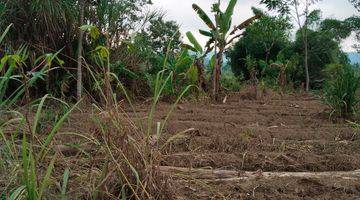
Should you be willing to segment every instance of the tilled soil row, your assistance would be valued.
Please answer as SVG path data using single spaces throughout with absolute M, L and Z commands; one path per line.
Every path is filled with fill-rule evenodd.
M 172 141 L 163 151 L 164 156 L 161 163 L 162 166 L 202 169 L 246 171 L 261 172 L 288 172 L 292 173 L 303 172 L 321 172 L 352 171 L 360 169 L 360 133 L 345 122 L 335 123 L 328 118 L 326 106 L 322 104 L 320 98 L 314 96 L 292 95 L 263 100 L 249 100 L 243 99 L 241 94 L 235 94 L 228 98 L 224 104 L 185 103 L 178 106 L 169 120 L 162 139 L 164 141 L 185 130 L 192 130 Z M 186 181 L 173 183 L 179 190 L 179 199 L 358 199 L 360 195 L 360 184 L 358 180 L 332 177 L 275 177 L 270 180 L 262 178 L 228 183 L 224 182 L 205 182 L 189 176 Z M 162 103 L 158 108 L 155 120 L 160 121 L 165 118 L 170 106 Z M 140 116 L 146 112 L 139 112 Z

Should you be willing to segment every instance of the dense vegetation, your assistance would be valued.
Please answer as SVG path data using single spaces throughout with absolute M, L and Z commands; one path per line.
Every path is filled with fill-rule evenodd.
M 253 7 L 253 16 L 240 24 L 231 24 L 237 0 L 230 0 L 223 11 L 219 1 L 213 4 L 210 17 L 197 4 L 193 5 L 194 12 L 207 26 L 208 30 L 199 30 L 200 34 L 207 37 L 208 41 L 203 47 L 190 31 L 185 34 L 188 44 L 184 40 L 176 22 L 166 20 L 164 13 L 154 10 L 149 0 L 6 0 L 0 2 L 0 149 L 0 199 L 21 199 L 66 198 L 68 182 L 70 178 L 69 166 L 59 164 L 60 154 L 64 146 L 55 142 L 58 132 L 69 119 L 70 113 L 78 108 L 81 103 L 104 115 L 93 115 L 91 120 L 98 135 L 90 137 L 70 132 L 63 133 L 86 140 L 86 148 L 95 150 L 88 153 L 79 146 L 74 145 L 82 156 L 79 162 L 100 159 L 99 164 L 87 163 L 82 165 L 98 165 L 96 173 L 78 174 L 78 184 L 84 186 L 75 191 L 79 198 L 89 199 L 108 198 L 136 199 L 168 198 L 164 181 L 153 173 L 153 167 L 159 163 L 158 154 L 168 143 L 161 147 L 156 144 L 170 115 L 182 97 L 211 97 L 214 103 L 221 102 L 228 92 L 237 91 L 247 84 L 254 86 L 257 98 L 258 87 L 278 90 L 281 94 L 311 89 L 322 94 L 325 102 L 330 105 L 332 116 L 356 119 L 358 113 L 360 80 L 359 66 L 352 66 L 340 46 L 342 40 L 355 33 L 360 41 L 360 16 L 353 16 L 342 21 L 335 19 L 322 19 L 320 10 L 310 11 L 307 7 L 304 13 L 297 13 L 305 18 L 305 23 L 295 27 L 291 23 L 289 11 L 290 1 L 261 1 L 270 9 L 280 12 L 276 16 Z M 152 97 L 153 102 L 145 123 L 146 129 L 128 122 L 121 111 L 123 100 L 134 109 L 132 102 L 145 100 Z M 173 104 L 162 122 L 153 127 L 156 105 L 161 100 L 169 101 Z M 103 184 L 110 174 L 120 181 L 112 180 Z M 74 161 L 62 157 L 67 165 Z M 52 176 L 55 167 L 61 170 Z M 230 63 L 224 62 L 225 54 Z M 230 65 L 231 71 L 226 69 L 225 65 Z M 357 1 L 352 1 L 358 9 Z M 292 30 L 297 31 L 292 38 Z

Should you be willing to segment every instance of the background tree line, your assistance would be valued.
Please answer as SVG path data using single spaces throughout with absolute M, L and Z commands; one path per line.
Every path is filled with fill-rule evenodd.
M 232 24 L 233 14 L 238 0 L 230 0 L 223 11 L 222 1 L 215 1 L 212 5 L 210 15 L 196 4 L 192 6 L 195 14 L 206 24 L 207 30 L 200 29 L 199 33 L 209 39 L 203 47 L 190 31 L 186 33 L 189 44 L 184 44 L 177 22 L 165 20 L 163 11 L 153 10 L 151 1 L 143 0 L 7 0 L 0 3 L 0 28 L 8 33 L 2 38 L 1 51 L 2 60 L 0 69 L 3 84 L 0 102 L 13 96 L 20 89 L 22 93 L 14 96 L 21 98 L 24 93 L 28 100 L 46 94 L 73 99 L 80 99 L 84 93 L 96 101 L 100 101 L 113 92 L 119 96 L 124 96 L 123 87 L 134 96 L 147 98 L 155 93 L 159 78 L 170 77 L 162 89 L 163 96 L 174 98 L 190 85 L 199 86 L 191 92 L 206 92 L 215 100 L 219 100 L 224 89 L 231 87 L 239 89 L 243 80 L 256 84 L 293 88 L 316 89 L 323 88 L 327 81 L 326 67 L 335 65 L 348 66 L 350 61 L 340 47 L 340 42 L 354 32 L 359 40 L 360 16 L 354 16 L 344 20 L 322 19 L 320 10 L 312 10 L 311 6 L 317 2 L 312 0 L 301 1 L 295 0 L 264 0 L 260 1 L 271 11 L 277 11 L 275 16 L 253 7 L 253 16 L 240 24 Z M 223 70 L 225 53 L 235 77 Z M 358 9 L 358 4 L 355 0 L 350 2 Z M 101 93 L 101 88 L 105 88 L 105 94 Z M 294 36 L 291 30 L 296 30 Z
M 286 15 L 272 16 L 267 14 L 244 30 L 244 35 L 227 53 L 229 63 L 234 74 L 242 80 L 250 80 L 250 72 L 247 65 L 247 58 L 250 58 L 256 62 L 257 70 L 257 76 L 267 78 L 271 80 L 276 78 L 277 74 L 276 70 L 270 67 L 272 63 L 280 63 L 289 62 L 286 71 L 288 78 L 295 87 L 300 87 L 302 83 L 306 83 L 306 74 L 304 64 L 304 48 L 302 35 L 304 26 L 297 30 L 293 38 L 291 32 L 294 27 L 291 23 L 290 18 Z M 320 10 L 315 10 L 308 14 L 307 23 L 307 45 L 308 51 L 307 62 L 308 66 L 310 83 L 309 87 L 313 89 L 321 88 L 325 80 L 325 76 L 323 72 L 327 65 L 337 63 L 335 64 L 349 65 L 350 63 L 346 53 L 342 50 L 340 45 L 342 40 L 350 36 L 351 33 L 359 31 L 359 24 L 360 20 L 359 16 L 354 16 L 344 20 L 328 19 L 322 19 Z
M 142 93 L 141 88 L 134 80 L 147 85 L 146 77 L 154 74 L 161 69 L 161 64 L 168 45 L 171 40 L 170 53 L 174 53 L 180 49 L 180 40 L 181 36 L 177 22 L 165 20 L 163 12 L 152 8 L 152 2 L 147 0 L 35 0 L 7 0 L 0 2 L 0 29 L 5 30 L 7 26 L 12 25 L 1 46 L 1 55 L 13 54 L 22 46 L 26 46 L 29 57 L 21 68 L 17 68 L 15 74 L 22 70 L 25 74 L 39 69 L 34 69 L 36 60 L 43 55 L 61 50 L 58 56 L 62 63 L 54 63 L 44 79 L 37 82 L 37 86 L 33 88 L 32 95 L 37 96 L 41 94 L 48 93 L 58 96 L 76 96 L 77 87 L 73 87 L 77 81 L 82 80 L 81 86 L 86 94 L 94 94 L 94 82 L 91 78 L 86 66 L 91 66 L 91 70 L 102 71 L 101 67 L 97 66 L 93 51 L 97 46 L 102 45 L 109 49 L 111 57 L 110 70 L 125 82 L 124 83 L 136 93 Z M 87 34 L 78 27 L 87 24 L 93 25 L 97 29 L 91 29 L 91 33 Z M 16 82 L 12 82 L 13 87 L 9 91 L 17 87 Z

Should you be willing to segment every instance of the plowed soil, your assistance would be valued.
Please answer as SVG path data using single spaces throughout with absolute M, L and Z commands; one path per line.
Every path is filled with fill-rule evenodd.
M 225 103 L 213 104 L 209 101 L 184 101 L 175 107 L 167 122 L 157 145 L 162 148 L 160 157 L 160 166 L 202 170 L 227 170 L 233 173 L 252 173 L 256 178 L 242 180 L 237 177 L 224 179 L 203 179 L 179 173 L 170 174 L 167 181 L 175 198 L 181 200 L 214 199 L 360 199 L 360 170 L 360 140 L 360 132 L 344 120 L 330 120 L 327 106 L 323 104 L 319 96 L 302 94 L 283 95 L 269 94 L 263 98 L 253 99 L 249 93 L 243 92 L 229 95 Z M 341 173 L 355 171 L 356 175 L 352 177 L 327 176 L 317 177 L 282 176 L 269 178 L 263 176 L 265 172 L 288 172 L 292 174 L 299 172 L 307 172 L 314 173 L 318 172 Z M 91 129 L 85 130 L 91 114 L 80 113 L 72 115 L 71 130 L 93 132 Z M 150 102 L 140 105 L 136 105 L 136 112 L 129 108 L 127 115 L 136 122 L 138 118 L 146 125 Z M 168 103 L 159 103 L 155 113 L 154 122 L 163 122 L 167 117 L 172 105 Z M 157 123 L 154 123 L 154 131 Z
M 169 166 L 202 169 L 214 169 L 242 171 L 265 172 L 315 172 L 352 171 L 360 169 L 360 132 L 343 121 L 332 122 L 326 113 L 327 109 L 318 96 L 297 94 L 283 96 L 273 95 L 257 100 L 247 98 L 247 94 L 231 94 L 225 103 L 215 104 L 201 102 L 193 103 L 182 103 L 175 109 L 166 126 L 162 141 L 172 140 L 163 151 L 162 166 Z M 178 199 L 360 199 L 360 181 L 356 179 L 340 180 L 332 177 L 319 179 L 281 177 L 269 180 L 260 178 L 254 181 L 239 181 L 206 183 L 201 181 L 185 179 L 173 182 Z M 159 122 L 166 118 L 170 105 L 162 103 L 157 107 L 156 118 Z M 143 106 L 138 110 L 138 114 L 143 115 L 148 111 L 147 106 Z

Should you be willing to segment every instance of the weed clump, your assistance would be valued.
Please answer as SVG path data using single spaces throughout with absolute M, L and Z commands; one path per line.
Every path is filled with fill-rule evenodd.
M 356 112 L 356 107 L 359 102 L 359 98 L 358 91 L 360 87 L 360 75 L 358 70 L 354 66 L 348 65 L 340 65 L 334 64 L 328 66 L 325 71 L 327 79 L 324 88 L 324 99 L 326 103 L 330 106 L 332 110 L 331 115 L 336 114 L 340 116 L 345 118 L 353 116 Z

